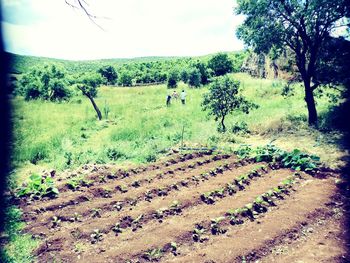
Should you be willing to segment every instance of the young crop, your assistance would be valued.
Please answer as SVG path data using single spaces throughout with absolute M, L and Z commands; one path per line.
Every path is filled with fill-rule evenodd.
M 67 181 L 66 185 L 71 189 L 74 191 L 79 189 L 82 186 L 88 186 L 92 185 L 93 181 L 91 180 L 85 179 L 84 176 L 78 176 L 73 178 L 68 181 Z
M 102 175 L 100 176 L 99 177 L 99 182 L 102 183 L 106 183 L 107 182 L 106 177 L 107 176 Z
M 58 218 L 60 217 L 54 216 L 53 216 L 51 220 L 52 226 L 52 228 L 55 228 L 60 226 L 61 221 L 62 220 Z
M 222 198 L 224 197 L 225 188 L 220 188 L 214 191 L 214 195 L 217 197 Z
M 179 202 L 175 200 L 175 202 L 174 200 L 170 206 L 170 212 L 173 214 L 177 214 L 181 213 L 181 206 Z
M 120 211 L 122 209 L 123 205 L 123 203 L 121 202 L 117 202 L 114 206 L 113 204 L 113 208 L 117 210 L 118 211 Z
M 112 196 L 112 190 L 108 188 L 104 188 L 106 189 L 103 189 L 103 193 L 102 194 L 104 198 L 111 198 Z
M 150 261 L 157 261 L 162 257 L 163 253 L 163 251 L 159 248 L 155 248 L 157 249 L 151 249 L 144 253 L 144 258 Z
M 208 239 L 204 236 L 204 234 L 206 231 L 204 227 L 198 224 L 197 224 L 194 230 L 193 231 L 192 237 L 195 242 L 202 242 Z
M 167 208 L 161 208 L 157 210 L 156 211 L 153 215 L 154 218 L 158 219 L 158 220 L 160 223 L 164 221 L 162 219 L 164 218 L 165 214 L 165 213 L 167 210 Z
M 72 217 L 69 218 L 69 221 L 74 222 L 81 222 L 81 215 L 80 215 L 76 212 L 75 212 Z
M 237 187 L 234 185 L 230 183 L 227 183 L 226 187 L 225 187 L 227 192 L 228 192 L 229 195 L 232 195 L 237 192 Z
M 116 233 L 117 236 L 119 233 L 122 233 L 122 229 L 120 225 L 120 223 L 116 223 L 111 229 L 112 231 Z
M 33 199 L 39 199 L 46 196 L 51 197 L 56 197 L 59 193 L 58 189 L 55 187 L 53 179 L 51 177 L 47 177 L 36 174 L 32 174 L 30 177 L 28 182 L 20 188 L 17 192 L 17 196 L 20 197 L 28 196 Z
M 212 219 L 211 218 L 211 223 L 210 227 L 211 229 L 211 233 L 214 235 L 222 234 L 226 232 L 227 230 L 221 228 L 220 226 L 220 222 L 224 220 L 226 218 L 224 217 L 220 217 Z
M 229 210 L 227 213 L 228 219 L 229 217 L 230 223 L 231 225 L 235 225 L 242 224 L 243 222 L 242 218 L 241 220 L 241 216 L 240 214 L 241 210 L 239 209 L 235 209 L 237 210 Z
M 133 220 L 131 224 L 132 224 L 132 231 L 136 231 L 138 228 L 142 228 L 141 222 L 144 216 L 143 215 L 142 213 L 141 215 L 137 217 L 137 218 Z
M 92 244 L 96 243 L 100 241 L 102 241 L 103 237 L 103 233 L 98 229 L 95 229 L 91 235 L 90 234 L 91 242 Z
M 94 218 L 98 217 L 99 219 L 101 217 L 101 213 L 100 215 L 101 209 L 97 208 L 93 208 L 92 210 L 91 208 L 91 214 L 92 212 L 91 216 Z
M 145 192 L 145 200 L 149 202 L 152 200 L 153 196 L 152 191 L 149 190 Z
M 177 250 L 178 252 L 178 247 L 176 242 L 171 242 L 170 245 L 170 252 L 175 256 L 179 255 L 178 254 Z
M 215 200 L 213 194 L 215 192 L 207 192 L 203 194 L 200 197 L 203 202 L 207 204 L 214 204 L 215 202 Z
M 135 180 L 137 181 L 134 181 L 131 185 L 136 188 L 140 187 L 140 185 L 141 185 L 139 181 Z
M 121 192 L 122 193 L 124 193 L 128 192 L 128 187 L 125 185 L 120 185 L 115 188 Z
M 208 180 L 209 178 L 209 174 L 208 173 L 204 173 L 200 175 L 203 180 Z
M 179 183 L 181 183 L 181 185 L 187 187 L 189 183 L 188 180 L 183 180 Z
M 166 196 L 168 193 L 167 189 L 163 187 L 159 188 L 157 190 L 157 195 L 160 196 Z

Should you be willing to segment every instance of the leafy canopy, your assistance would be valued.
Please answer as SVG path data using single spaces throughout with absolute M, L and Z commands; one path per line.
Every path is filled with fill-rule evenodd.
M 214 79 L 209 88 L 209 92 L 204 95 L 204 99 L 202 103 L 203 110 L 207 110 L 210 112 L 207 114 L 214 116 L 216 121 L 221 119 L 221 125 L 220 129 L 223 131 L 227 131 L 224 122 L 225 117 L 235 111 L 241 111 L 247 114 L 251 111 L 250 110 L 258 107 L 257 105 L 245 99 L 240 93 L 240 83 L 234 80 L 228 76 L 222 76 Z

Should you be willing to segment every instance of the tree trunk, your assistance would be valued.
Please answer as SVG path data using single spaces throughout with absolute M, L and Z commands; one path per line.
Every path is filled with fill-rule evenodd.
M 226 130 L 226 125 L 225 127 L 224 122 L 225 116 L 222 116 L 221 123 L 222 127 L 222 131 L 225 132 Z
M 311 87 L 311 80 L 304 80 L 305 92 L 305 100 L 307 105 L 308 111 L 308 122 L 310 126 L 317 126 L 318 117 L 313 93 L 313 89 Z
M 101 112 L 95 102 L 93 98 L 94 97 L 89 96 L 88 97 L 90 100 L 97 114 L 99 120 L 102 120 L 102 116 Z

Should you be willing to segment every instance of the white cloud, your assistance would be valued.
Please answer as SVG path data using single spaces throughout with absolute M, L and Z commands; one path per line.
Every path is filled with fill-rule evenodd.
M 31 0 L 31 9 L 40 14 L 43 18 L 35 23 L 26 25 L 15 25 L 3 22 L 4 33 L 6 49 L 11 52 L 70 59 L 84 59 L 146 56 L 199 55 L 228 50 L 237 50 L 243 48 L 243 44 L 234 37 L 234 29 L 242 19 L 238 17 L 234 17 L 232 8 L 233 4 L 231 0 L 224 0 L 219 3 L 214 0 L 195 0 L 191 1 L 181 0 L 174 1 L 154 0 L 140 0 L 118 1 L 107 0 L 89 1 L 89 10 L 99 18 L 94 21 L 105 29 L 102 31 L 80 12 L 69 7 L 61 0 L 46 1 L 42 0 Z

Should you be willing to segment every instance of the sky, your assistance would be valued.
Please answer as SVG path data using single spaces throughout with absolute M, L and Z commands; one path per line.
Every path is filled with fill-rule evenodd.
M 3 14 L 2 23 L 4 43 L 6 51 L 18 54 L 59 58 L 63 59 L 78 60 L 110 58 L 126 58 L 152 56 L 193 56 L 204 55 L 224 51 L 234 51 L 243 49 L 243 43 L 235 37 L 235 28 L 243 21 L 242 17 L 235 16 L 233 10 L 234 0 L 84 0 L 89 4 L 88 8 L 89 12 L 98 17 L 93 22 L 82 12 L 67 5 L 64 0 L 1 0 Z M 72 4 L 76 0 L 69 0 Z

